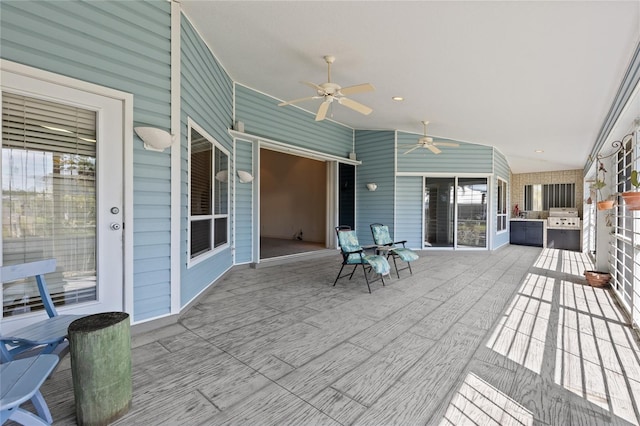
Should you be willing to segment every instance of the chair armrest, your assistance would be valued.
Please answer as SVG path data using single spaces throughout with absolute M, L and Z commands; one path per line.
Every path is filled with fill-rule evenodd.
M 346 252 L 343 253 L 346 255 L 361 253 L 362 253 L 365 251 L 362 249 L 359 250 Z
M 397 244 L 402 244 L 403 248 L 404 247 L 406 242 L 408 241 L 406 240 L 401 240 L 403 241 L 398 241 L 393 243 L 394 245 Z

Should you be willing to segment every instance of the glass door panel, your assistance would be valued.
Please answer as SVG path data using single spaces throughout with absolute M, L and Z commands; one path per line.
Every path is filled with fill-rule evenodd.
M 455 177 L 449 178 L 426 178 L 425 184 L 424 203 L 424 247 L 454 247 L 454 220 L 455 216 L 454 203 Z
M 487 178 L 459 178 L 456 192 L 457 212 L 457 247 L 477 247 L 482 248 L 486 247 L 487 223 Z

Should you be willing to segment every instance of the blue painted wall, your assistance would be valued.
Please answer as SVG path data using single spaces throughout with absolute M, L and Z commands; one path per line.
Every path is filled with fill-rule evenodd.
M 319 122 L 314 121 L 314 116 L 308 112 L 293 106 L 278 107 L 279 100 L 236 83 L 235 90 L 235 119 L 244 123 L 245 127 L 245 132 L 288 144 L 346 158 L 353 147 L 353 129 L 327 119 Z
M 439 138 L 435 140 L 459 143 L 459 147 L 441 147 L 442 152 L 437 155 L 426 149 L 420 148 L 406 154 L 404 153 L 411 148 L 406 145 L 415 145 L 422 135 L 397 131 L 397 153 L 396 157 L 398 173 L 413 173 L 425 175 L 436 174 L 445 174 L 451 176 L 471 173 L 489 176 L 489 184 L 495 181 L 495 176 L 491 178 L 496 167 L 499 171 L 500 176 L 509 182 L 509 169 L 505 158 L 500 153 L 496 156 L 492 147 Z M 406 239 L 412 248 L 422 248 L 423 216 L 423 176 L 398 176 L 396 180 L 395 210 L 395 219 L 397 230 L 396 239 Z M 508 240 L 508 234 L 496 235 L 495 228 L 497 201 L 495 197 L 495 187 L 490 192 L 491 199 L 488 208 L 488 224 L 493 231 L 491 248 L 498 247 Z
M 424 214 L 423 196 L 423 182 L 424 178 L 419 176 L 398 176 L 396 183 L 396 200 L 395 231 L 394 240 L 398 241 L 407 240 L 406 247 L 417 249 L 422 249 L 422 226 Z
M 134 124 L 142 124 L 170 129 L 170 3 L 165 1 L 137 2 L 41 2 L 1 1 L 0 6 L 0 21 L 1 35 L 0 56 L 4 59 L 134 94 Z M 169 151 L 162 153 L 147 151 L 142 148 L 142 142 L 134 135 L 133 153 L 134 173 L 134 232 L 134 310 L 133 321 L 139 321 L 170 313 L 170 160 Z
M 507 182 L 507 197 L 510 197 L 511 188 L 510 175 L 511 177 L 510 168 L 505 156 L 501 152 L 494 148 L 494 184 L 492 205 L 493 213 L 490 217 L 492 217 L 494 221 L 493 227 L 494 231 L 493 243 L 491 248 L 495 249 L 509 243 L 509 217 L 507 217 L 507 228 L 506 232 L 497 233 L 497 225 L 496 221 L 497 207 L 497 196 L 496 192 L 497 182 L 497 178 L 501 178 Z M 509 210 L 511 204 L 510 200 L 508 200 L 507 207 Z
M 437 138 L 438 141 L 442 141 L 459 143 L 460 147 L 441 147 L 442 152 L 436 156 L 427 149 L 419 148 L 408 154 L 403 154 L 410 148 L 398 148 L 397 165 L 398 172 L 435 173 L 449 173 L 453 175 L 461 173 L 482 173 L 491 174 L 493 170 L 493 147 L 479 145 L 445 139 Z M 415 144 L 421 136 L 416 134 L 402 132 L 398 132 L 397 146 Z
M 356 130 L 356 151 L 358 158 L 363 163 L 356 169 L 356 228 L 361 245 L 374 244 L 370 229 L 370 223 L 380 223 L 389 226 L 390 233 L 394 236 L 394 210 L 395 192 L 394 149 L 395 131 L 378 131 Z M 366 183 L 377 183 L 377 190 L 373 192 L 366 189 Z
M 241 183 L 236 179 L 236 185 L 235 198 L 236 202 L 235 209 L 236 214 L 235 227 L 235 264 L 249 263 L 253 261 L 252 252 L 252 244 L 254 240 L 252 237 L 253 225 L 253 191 L 256 190 L 254 182 L 248 183 Z M 237 170 L 249 171 L 255 177 L 258 172 L 254 169 L 253 156 L 253 143 L 238 139 L 235 141 L 236 163 Z
M 233 152 L 232 139 L 227 130 L 232 125 L 233 83 L 187 19 L 183 15 L 181 26 L 181 147 L 182 154 L 181 189 L 181 254 L 181 303 L 183 307 L 232 266 L 232 241 L 227 249 L 187 269 L 187 236 L 188 214 L 187 195 L 188 187 L 187 142 L 187 116 L 192 119 L 219 143 L 232 154 Z M 234 214 L 232 206 L 229 210 L 230 230 L 234 227 L 232 220 Z M 231 189 L 234 187 L 235 175 L 230 176 Z M 230 169 L 233 170 L 233 156 L 230 154 Z M 230 206 L 234 205 L 232 197 Z M 228 237 L 232 239 L 232 232 Z

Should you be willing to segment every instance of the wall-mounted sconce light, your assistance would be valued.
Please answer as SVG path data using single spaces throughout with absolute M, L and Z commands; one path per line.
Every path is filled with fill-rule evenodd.
M 369 191 L 376 191 L 377 187 L 377 184 L 375 183 L 367 183 L 366 185 Z
M 220 182 L 224 182 L 223 183 L 228 181 L 228 171 L 226 170 L 222 170 L 218 172 L 217 172 L 215 176 L 215 179 Z
M 145 149 L 155 151 L 161 152 L 172 144 L 174 140 L 174 136 L 165 130 L 153 127 L 135 127 L 134 129 L 136 133 L 143 141 Z
M 241 183 L 248 183 L 252 182 L 254 178 L 252 174 L 249 172 L 243 170 L 239 170 L 238 169 L 237 174 Z

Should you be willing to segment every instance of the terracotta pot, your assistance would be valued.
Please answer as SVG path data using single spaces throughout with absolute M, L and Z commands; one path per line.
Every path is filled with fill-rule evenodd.
M 599 288 L 608 286 L 611 276 L 608 272 L 601 271 L 597 271 L 585 270 L 584 273 L 586 279 L 589 284 L 594 287 L 599 287 Z
M 624 200 L 627 209 L 632 210 L 640 210 L 640 192 L 636 191 L 631 191 L 629 192 L 624 192 L 621 194 Z
M 607 210 L 613 208 L 614 202 L 614 200 L 603 200 L 605 201 L 601 201 L 597 202 L 597 209 L 600 210 Z

